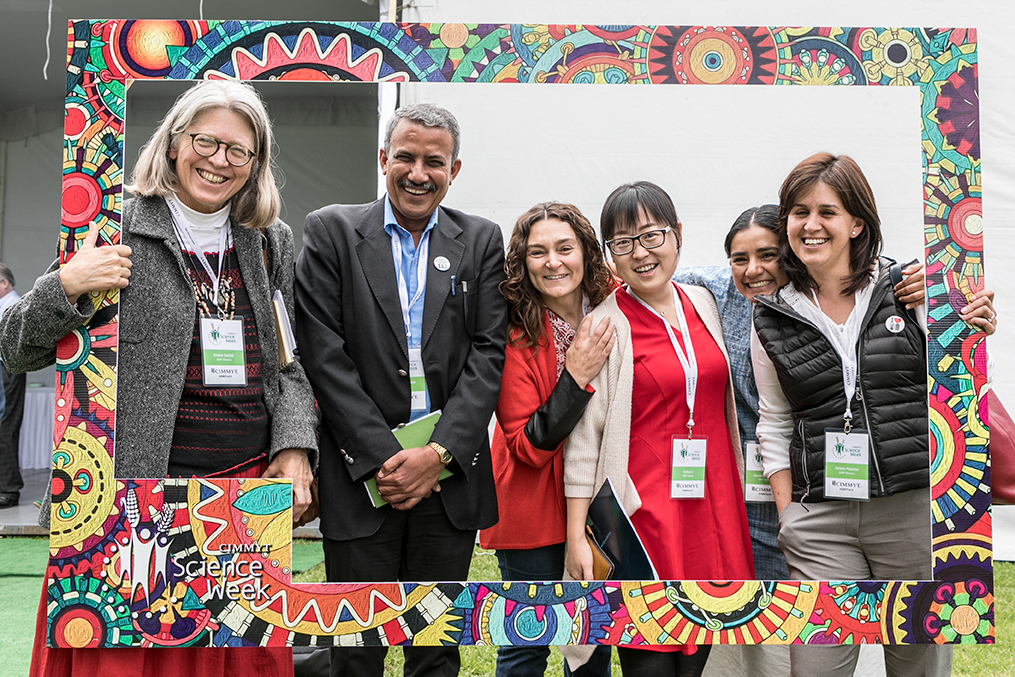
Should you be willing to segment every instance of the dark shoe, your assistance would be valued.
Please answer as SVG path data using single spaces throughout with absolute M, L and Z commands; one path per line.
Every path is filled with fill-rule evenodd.
M 0 509 L 10 508 L 18 505 L 19 500 L 19 496 L 4 495 L 0 495 Z

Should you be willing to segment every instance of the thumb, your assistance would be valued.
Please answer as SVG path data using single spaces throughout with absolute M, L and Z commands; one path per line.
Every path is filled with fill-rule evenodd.
M 94 248 L 97 240 L 98 232 L 98 227 L 96 222 L 90 223 L 85 237 L 81 245 L 78 250 Z

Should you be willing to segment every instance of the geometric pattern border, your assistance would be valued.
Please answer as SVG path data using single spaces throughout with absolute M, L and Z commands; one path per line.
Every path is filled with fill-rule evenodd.
M 984 288 L 976 30 L 963 28 L 773 27 L 148 20 L 69 21 L 60 260 L 72 258 L 93 222 L 106 245 L 120 242 L 126 92 L 129 81 L 222 79 L 312 81 L 632 85 L 899 86 L 919 88 L 922 137 L 925 256 L 927 285 L 934 581 L 786 582 L 745 581 L 320 584 L 291 584 L 290 487 L 272 480 L 172 480 L 114 479 L 118 291 L 93 294 L 94 317 L 60 342 L 57 351 L 48 613 L 50 645 L 83 647 L 625 644 L 994 643 L 994 614 L 985 343 L 957 314 L 971 294 Z

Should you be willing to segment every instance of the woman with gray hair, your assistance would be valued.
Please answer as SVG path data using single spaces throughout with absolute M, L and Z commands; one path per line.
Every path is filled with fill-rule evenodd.
M 55 264 L 0 321 L 0 346 L 3 362 L 12 371 L 33 371 L 55 362 L 57 341 L 89 319 L 95 311 L 89 293 L 120 288 L 116 470 L 118 477 L 287 477 L 293 479 L 293 518 L 298 519 L 311 502 L 312 465 L 317 460 L 313 393 L 297 358 L 280 368 L 272 295 L 279 290 L 288 308 L 293 308 L 293 238 L 289 227 L 277 218 L 280 199 L 271 168 L 272 131 L 262 100 L 251 86 L 234 82 L 201 82 L 181 95 L 140 154 L 130 190 L 138 196 L 123 203 L 121 245 L 96 246 L 97 228 L 93 223 L 82 245 L 61 269 Z M 46 592 L 44 588 L 37 625 L 31 675 L 161 674 L 163 662 L 169 673 L 196 676 L 235 674 L 292 674 L 292 655 L 288 649 L 251 648 L 218 652 L 179 648 L 169 652 L 128 649 L 46 649 Z M 217 364 L 204 357 L 201 344 L 213 335 L 236 346 L 231 364 Z M 39 520 L 48 525 L 50 508 L 48 497 Z

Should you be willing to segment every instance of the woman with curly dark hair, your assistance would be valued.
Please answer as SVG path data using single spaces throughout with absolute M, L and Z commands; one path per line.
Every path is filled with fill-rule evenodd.
M 502 291 L 509 304 L 509 333 L 496 426 L 491 449 L 500 510 L 500 523 L 480 533 L 482 547 L 495 549 L 504 581 L 560 580 L 564 573 L 566 509 L 564 498 L 562 444 L 580 418 L 594 391 L 587 384 L 598 373 L 614 344 L 614 329 L 609 320 L 594 326 L 587 312 L 611 294 L 615 284 L 590 223 L 574 205 L 551 202 L 536 205 L 518 219 L 507 248 Z M 544 675 L 549 647 L 502 647 L 498 649 L 497 676 Z M 598 647 L 582 673 L 608 676 L 610 669 L 610 647 Z

